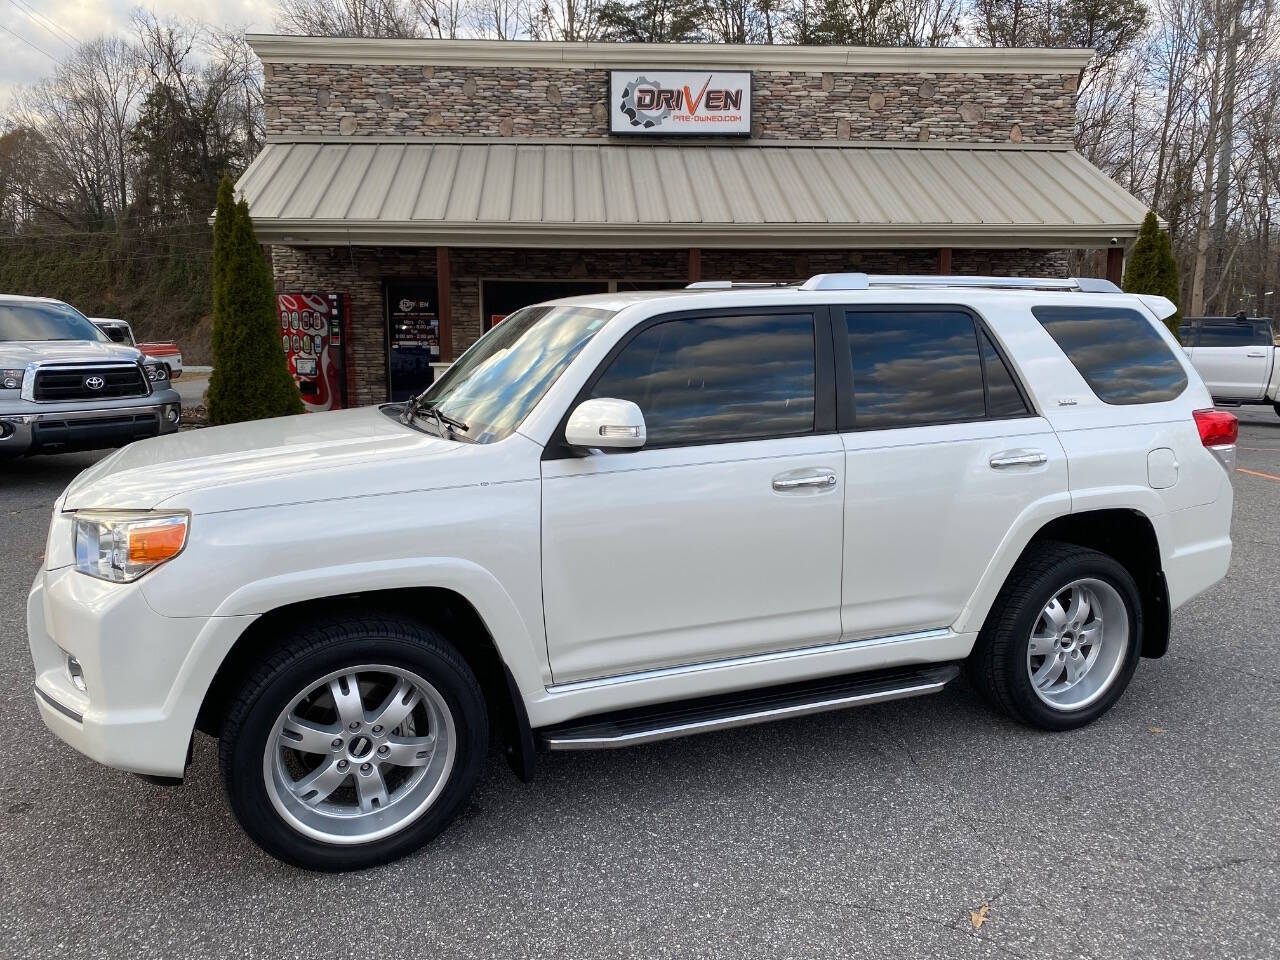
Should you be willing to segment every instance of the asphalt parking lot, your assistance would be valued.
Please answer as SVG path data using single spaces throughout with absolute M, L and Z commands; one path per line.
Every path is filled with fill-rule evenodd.
M 1272 958 L 1280 955 L 1280 786 L 1280 418 L 1260 408 L 1242 413 L 1232 567 L 1228 579 L 1178 613 L 1169 656 L 1142 664 L 1128 694 L 1108 716 L 1081 732 L 1048 736 L 995 717 L 961 682 L 933 697 L 608 753 L 546 755 L 534 784 L 520 784 L 495 755 L 464 818 L 424 851 L 389 867 L 348 876 L 310 875 L 275 863 L 242 836 L 221 796 L 212 741 L 200 737 L 186 785 L 163 789 L 81 758 L 44 729 L 33 702 L 24 624 L 25 594 L 40 559 L 50 503 L 94 454 L 0 464 L 0 709 L 7 758 L 0 788 L 0 937 L 11 957 L 687 957 L 763 957 Z

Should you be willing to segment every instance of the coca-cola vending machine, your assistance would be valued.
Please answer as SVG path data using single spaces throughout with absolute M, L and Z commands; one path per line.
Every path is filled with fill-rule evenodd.
M 278 294 L 277 306 L 282 342 L 290 371 L 298 384 L 306 412 L 317 412 L 347 407 L 346 370 L 344 343 L 345 297 L 340 294 L 310 293 Z

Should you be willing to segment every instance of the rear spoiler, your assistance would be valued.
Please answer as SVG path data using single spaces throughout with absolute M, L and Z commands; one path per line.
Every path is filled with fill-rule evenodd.
M 1178 308 L 1167 298 L 1162 296 L 1146 294 L 1137 294 L 1139 299 L 1161 322 L 1176 313 Z

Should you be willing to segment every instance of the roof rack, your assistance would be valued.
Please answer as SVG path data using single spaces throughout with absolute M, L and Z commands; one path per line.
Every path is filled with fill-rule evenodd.
M 686 285 L 685 289 L 704 289 L 708 290 L 715 289 L 772 288 L 790 286 L 794 284 L 783 282 L 751 281 L 746 282 L 740 281 L 726 281 L 713 280 L 692 282 Z
M 1022 289 L 1103 293 L 1118 293 L 1123 292 L 1111 281 L 1098 278 L 1070 278 L 1066 279 L 943 275 L 870 275 L 863 273 L 816 274 L 800 286 L 805 290 L 857 290 L 881 287 L 915 288 L 922 287 L 973 287 L 995 289 Z

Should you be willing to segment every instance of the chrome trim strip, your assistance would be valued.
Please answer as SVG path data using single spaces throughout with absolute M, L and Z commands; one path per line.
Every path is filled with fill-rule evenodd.
M 38 697 L 48 704 L 51 708 L 68 717 L 78 723 L 83 723 L 83 715 L 60 703 L 38 686 L 34 688 Z
M 679 723 L 619 735 L 615 737 L 602 736 L 586 738 L 544 736 L 541 741 L 550 750 L 562 751 L 575 750 L 609 749 L 655 742 L 690 735 L 740 727 L 857 706 L 908 698 L 938 692 L 959 673 L 957 667 L 945 678 L 895 689 L 845 695 L 816 701 L 685 723 Z
M 699 662 L 655 669 L 628 674 L 614 675 L 550 685 L 545 688 L 549 694 L 570 693 L 613 686 L 619 684 L 648 681 L 679 675 L 695 674 L 705 671 L 748 666 L 757 664 L 784 661 L 807 656 L 828 654 L 884 644 L 903 643 L 942 638 L 953 634 L 948 628 L 939 628 L 906 634 L 835 642 L 830 644 L 797 648 L 777 652 Z

